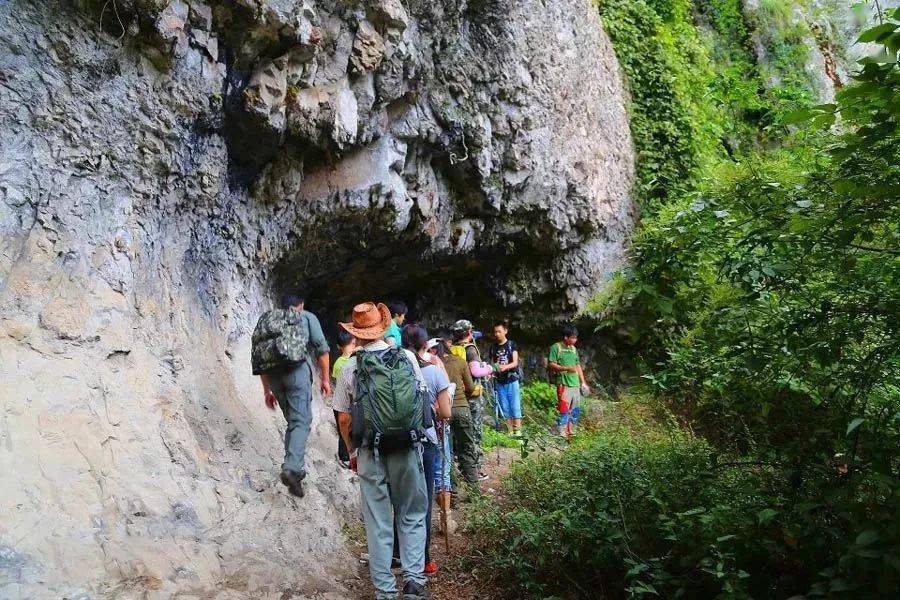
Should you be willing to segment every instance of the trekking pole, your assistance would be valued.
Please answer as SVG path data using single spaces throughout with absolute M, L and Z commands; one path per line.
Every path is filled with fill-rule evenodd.
M 491 393 L 495 408 L 495 414 L 496 430 L 500 433 L 500 424 L 501 420 L 505 421 L 506 417 L 500 404 L 498 396 L 496 392 L 496 386 L 494 382 L 490 380 L 489 384 Z M 496 462 L 499 467 L 501 463 L 500 450 L 500 445 L 498 442 L 495 446 L 495 452 Z

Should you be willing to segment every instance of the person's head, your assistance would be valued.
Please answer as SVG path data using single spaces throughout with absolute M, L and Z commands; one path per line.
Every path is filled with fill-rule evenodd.
M 352 335 L 360 346 L 383 339 L 391 321 L 390 310 L 382 303 L 367 302 L 356 305 L 353 309 L 352 320 L 348 323 L 339 323 L 340 327 Z
M 495 322 L 493 328 L 493 336 L 498 342 L 502 344 L 506 342 L 508 333 L 508 322 L 504 320 L 500 320 Z
M 392 300 L 387 302 L 387 306 L 390 311 L 392 319 L 399 325 L 403 325 L 408 311 L 408 307 L 403 301 L 397 300 Z
M 578 337 L 578 332 L 576 328 L 571 325 L 567 325 L 562 329 L 562 333 L 563 341 L 566 345 L 571 346 L 576 345 Z
M 439 337 L 427 340 L 426 347 L 428 352 L 442 359 L 447 353 L 447 345 L 445 340 Z
M 470 321 L 465 319 L 461 319 L 456 321 L 451 329 L 452 337 L 454 343 L 459 343 L 469 341 L 471 338 L 474 327 Z
M 353 335 L 349 332 L 342 328 L 339 328 L 337 334 L 337 344 L 340 350 L 344 352 L 347 350 L 352 350 L 355 345 L 355 339 Z
M 428 336 L 426 330 L 421 325 L 415 324 L 411 324 L 404 327 L 402 331 L 402 335 L 403 347 L 416 353 L 420 353 L 425 348 L 428 341 Z
M 303 295 L 298 293 L 287 293 L 282 295 L 281 300 L 281 305 L 282 309 L 293 309 L 299 311 L 303 310 L 305 300 Z

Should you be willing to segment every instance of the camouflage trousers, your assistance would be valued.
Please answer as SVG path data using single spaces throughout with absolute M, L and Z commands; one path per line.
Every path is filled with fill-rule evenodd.
M 476 465 L 478 472 L 482 472 L 484 460 L 484 455 L 482 447 L 483 427 L 486 401 L 484 395 L 474 398 L 469 398 L 469 404 L 472 420 L 472 427 L 474 435 L 474 440 Z

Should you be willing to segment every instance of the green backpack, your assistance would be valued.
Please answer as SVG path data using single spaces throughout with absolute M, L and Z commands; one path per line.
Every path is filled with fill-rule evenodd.
M 400 347 L 392 347 L 386 350 L 377 352 L 357 350 L 356 354 L 357 366 L 355 375 L 356 387 L 351 407 L 351 436 L 354 447 L 370 447 L 383 453 L 410 447 L 424 438 L 424 430 L 427 426 L 425 406 L 427 401 L 427 391 L 419 385 L 412 363 Z
M 266 312 L 259 318 L 251 339 L 252 343 L 251 358 L 253 375 L 259 375 L 277 368 L 296 365 L 306 359 L 309 329 L 302 314 L 294 309 L 274 309 Z

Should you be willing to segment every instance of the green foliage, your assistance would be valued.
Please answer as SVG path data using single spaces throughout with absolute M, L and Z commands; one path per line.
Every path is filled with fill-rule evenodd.
M 637 169 L 639 193 L 648 203 L 668 195 L 691 177 L 718 135 L 718 124 L 711 105 L 705 98 L 712 72 L 706 50 L 690 18 L 690 0 L 599 0 L 598 4 L 604 27 L 614 44 L 620 65 L 626 77 L 632 98 L 630 113 L 632 133 L 638 157 Z
M 688 597 L 707 598 L 723 593 L 734 597 L 744 595 L 759 585 L 764 592 L 766 583 L 750 579 L 744 565 L 768 564 L 768 549 L 754 539 L 760 531 L 775 528 L 773 515 L 754 490 L 767 474 L 734 476 L 715 469 L 712 449 L 700 440 L 679 433 L 652 440 L 621 432 L 597 434 L 559 455 L 547 455 L 517 464 L 506 482 L 508 505 L 481 504 L 469 524 L 479 550 L 486 554 L 496 575 L 502 580 L 519 582 L 518 596 L 599 598 L 620 597 L 624 589 L 629 596 L 684 594 Z M 746 536 L 752 543 L 736 545 L 738 535 Z
M 506 433 L 496 430 L 492 427 L 486 427 L 483 429 L 482 444 L 482 449 L 486 452 L 498 447 L 505 448 L 518 448 L 522 446 L 522 441 Z
M 810 109 L 795 50 L 803 28 L 791 30 L 793 16 L 771 2 L 761 4 L 756 17 L 773 24 L 766 47 L 777 57 L 776 68 L 795 72 L 796 90 L 790 91 L 790 78 L 764 102 L 771 123 L 801 123 L 803 131 L 780 146 L 748 152 L 737 161 L 710 162 L 690 172 L 690 185 L 677 184 L 644 220 L 635 244 L 636 266 L 617 275 L 591 308 L 608 330 L 630 329 L 633 343 L 640 343 L 643 373 L 661 395 L 715 447 L 770 470 L 771 482 L 747 480 L 760 503 L 759 521 L 780 527 L 762 534 L 740 528 L 731 544 L 742 552 L 762 543 L 791 580 L 772 576 L 773 591 L 752 594 L 766 596 L 796 593 L 814 596 L 887 597 L 900 581 L 900 533 L 893 517 L 900 507 L 900 464 L 895 452 L 900 445 L 900 120 L 900 11 L 860 37 L 883 48 L 864 63 L 855 83 L 839 93 L 835 104 Z M 745 590 L 752 588 L 767 564 L 748 559 L 737 562 L 748 574 Z M 723 10 L 715 26 L 739 32 L 741 24 Z M 740 60 L 740 48 L 732 48 L 731 59 Z
M 535 381 L 521 385 L 523 413 L 527 413 L 533 415 L 549 416 L 551 420 L 555 418 L 557 403 L 556 389 L 552 384 L 541 381 Z

